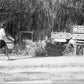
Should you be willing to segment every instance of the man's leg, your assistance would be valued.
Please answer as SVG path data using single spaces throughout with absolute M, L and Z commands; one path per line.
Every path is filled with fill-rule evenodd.
M 7 44 L 5 47 L 5 54 L 8 58 L 9 60 L 9 54 Z
M 4 50 L 5 54 L 8 58 L 9 60 L 8 52 L 8 48 L 4 40 L 0 40 L 0 49 Z
M 9 60 L 8 52 L 8 48 L 5 41 L 3 39 L 1 42 L 2 46 L 4 49 L 5 54 L 8 58 Z

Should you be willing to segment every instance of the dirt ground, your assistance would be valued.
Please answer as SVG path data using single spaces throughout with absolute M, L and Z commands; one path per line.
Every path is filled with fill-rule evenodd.
M 22 84 L 31 84 L 36 83 L 40 84 L 44 83 L 49 84 L 47 83 L 52 84 L 84 84 L 84 57 L 82 56 L 74 56 L 70 57 L 72 56 L 55 57 L 39 57 L 35 58 L 37 57 L 25 56 L 27 57 L 22 56 L 14 57 L 16 56 L 11 56 L 11 59 L 13 60 L 7 60 L 7 57 L 2 55 L 0 57 L 0 84 L 2 83 L 5 84 L 19 83 Z

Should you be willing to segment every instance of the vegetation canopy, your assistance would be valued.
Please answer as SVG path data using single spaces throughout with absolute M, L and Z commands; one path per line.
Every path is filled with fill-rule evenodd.
M 17 35 L 19 32 L 20 31 L 34 31 L 34 40 L 37 40 L 42 39 L 47 35 L 49 38 L 51 31 L 64 31 L 69 32 L 71 31 L 71 27 L 73 24 L 82 25 L 84 24 L 84 5 L 83 0 L 0 0 L 0 21 L 4 21 L 6 24 L 8 34 L 9 32 L 16 40 Z

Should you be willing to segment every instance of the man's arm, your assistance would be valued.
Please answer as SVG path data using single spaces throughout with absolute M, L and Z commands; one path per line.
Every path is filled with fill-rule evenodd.
M 4 38 L 6 38 L 11 41 L 15 41 L 14 40 L 8 33 L 7 34 L 3 28 L 2 31 Z
M 6 35 L 8 36 L 6 36 L 9 40 L 14 42 L 14 39 L 10 36 Z

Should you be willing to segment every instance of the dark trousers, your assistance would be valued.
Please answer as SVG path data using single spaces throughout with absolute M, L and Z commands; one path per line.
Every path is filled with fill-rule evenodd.
M 4 40 L 0 40 L 0 48 L 2 48 L 6 46 L 6 44 Z
M 9 59 L 8 54 L 8 48 L 5 41 L 4 40 L 0 40 L 0 49 L 3 49 L 5 53 L 5 56 L 6 54 Z

